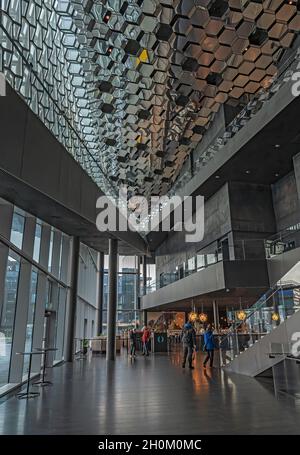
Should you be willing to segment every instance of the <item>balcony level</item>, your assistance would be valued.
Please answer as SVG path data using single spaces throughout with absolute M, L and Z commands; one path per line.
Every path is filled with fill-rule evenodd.
M 143 296 L 141 300 L 141 308 L 148 311 L 175 310 L 188 310 L 191 306 L 191 299 L 195 299 L 195 302 L 211 304 L 212 300 L 217 300 L 219 304 L 238 304 L 239 296 L 249 299 L 249 303 L 254 302 L 256 298 L 264 292 L 269 286 L 267 263 L 265 259 L 247 259 L 245 260 L 223 260 L 210 265 L 185 277 L 158 289 Z

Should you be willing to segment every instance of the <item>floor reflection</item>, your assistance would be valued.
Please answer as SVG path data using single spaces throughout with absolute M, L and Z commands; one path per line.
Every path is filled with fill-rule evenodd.
M 272 392 L 260 384 L 257 380 L 243 376 L 228 374 L 219 368 L 203 368 L 203 352 L 197 352 L 194 361 L 195 370 L 181 367 L 182 351 L 180 346 L 176 346 L 172 353 L 151 355 L 145 358 L 140 355 L 133 361 L 124 353 L 117 357 L 115 362 L 107 363 L 105 357 L 97 356 L 52 369 L 49 375 L 54 385 L 43 389 L 39 398 L 27 402 L 18 400 L 14 396 L 0 405 L 0 434 L 194 434 L 201 433 L 212 434 L 279 433 L 298 434 L 300 426 L 300 409 L 286 402 L 279 401 Z

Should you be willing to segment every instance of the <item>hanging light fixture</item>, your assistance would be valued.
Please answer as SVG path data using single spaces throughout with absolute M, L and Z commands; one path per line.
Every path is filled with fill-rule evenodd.
M 199 315 L 199 318 L 200 322 L 204 323 L 207 322 L 208 318 L 208 315 L 205 313 L 201 312 Z
M 192 310 L 189 314 L 189 320 L 190 322 L 194 322 L 197 321 L 198 317 L 198 316 L 196 312 L 196 310 L 193 299 L 192 300 Z
M 272 320 L 276 322 L 280 320 L 280 316 L 279 313 L 276 312 L 272 313 L 272 317 L 271 315 Z
M 237 311 L 236 315 L 238 320 L 243 321 L 246 319 L 247 315 L 245 311 L 244 310 L 240 310 L 238 311 Z
M 198 316 L 196 312 L 193 311 L 189 313 L 189 321 L 191 322 L 195 322 L 198 318 Z
M 236 313 L 236 317 L 239 321 L 243 321 L 247 318 L 247 314 L 246 313 L 242 308 L 242 297 L 240 297 L 240 311 L 239 309 Z
M 208 315 L 204 312 L 203 307 L 203 301 L 202 304 L 202 310 L 200 314 L 199 313 L 199 318 L 200 322 L 204 323 L 207 322 L 208 318 Z

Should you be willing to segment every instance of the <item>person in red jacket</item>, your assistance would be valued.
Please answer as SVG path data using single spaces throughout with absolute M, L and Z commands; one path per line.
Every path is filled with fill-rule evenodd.
M 144 326 L 143 329 L 142 338 L 142 342 L 143 348 L 142 355 L 150 356 L 149 355 L 148 344 L 150 337 L 150 331 L 147 326 Z

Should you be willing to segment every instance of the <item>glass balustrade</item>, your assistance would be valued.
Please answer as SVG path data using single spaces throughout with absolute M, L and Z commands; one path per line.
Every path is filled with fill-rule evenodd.
M 218 348 L 220 352 L 221 365 L 224 366 L 250 347 L 264 337 L 300 309 L 300 286 L 294 287 L 276 287 L 270 290 L 266 293 L 251 307 L 247 309 L 233 311 L 228 313 L 228 322 L 230 325 L 229 329 L 223 330 L 215 336 Z M 291 355 L 291 342 L 286 334 L 279 345 L 270 342 L 269 352 L 265 354 L 272 356 L 280 355 Z
M 161 274 L 156 280 L 152 280 L 147 285 L 145 289 L 141 287 L 141 295 L 148 294 L 186 277 L 223 261 L 245 261 L 269 259 L 282 255 L 279 259 L 281 261 L 282 269 L 290 267 L 290 261 L 282 254 L 300 247 L 300 223 L 296 223 L 282 231 L 273 235 L 267 239 L 247 239 L 235 240 L 231 244 L 227 238 L 216 241 L 206 247 L 190 258 L 187 253 L 185 261 L 178 265 L 172 270 Z M 298 263 L 282 278 L 282 284 L 287 285 L 287 284 L 294 285 L 297 280 L 296 276 Z

